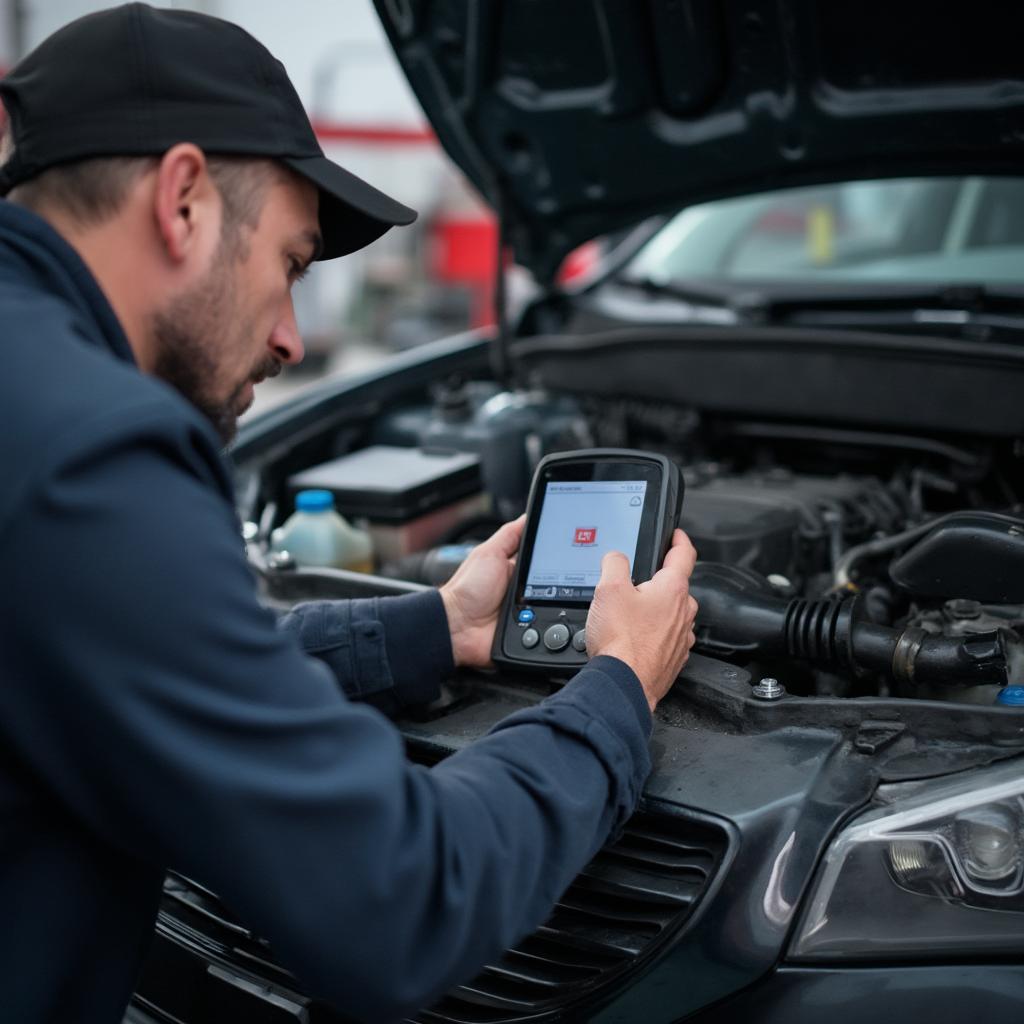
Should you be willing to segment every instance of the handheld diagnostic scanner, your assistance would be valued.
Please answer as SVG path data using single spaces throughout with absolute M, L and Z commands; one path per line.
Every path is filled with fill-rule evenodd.
M 684 484 L 678 467 L 663 455 L 628 449 L 588 449 L 548 455 L 537 466 L 527 505 L 527 518 L 512 580 L 497 623 L 492 651 L 494 663 L 542 670 L 550 673 L 573 672 L 587 662 L 585 621 L 600 575 L 603 554 L 618 550 L 629 558 L 633 584 L 650 579 L 663 563 L 682 504 Z

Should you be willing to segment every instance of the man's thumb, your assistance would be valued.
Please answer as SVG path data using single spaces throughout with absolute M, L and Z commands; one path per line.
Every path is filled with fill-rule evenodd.
M 600 584 L 607 584 L 621 582 L 632 583 L 631 579 L 629 561 L 625 554 L 617 551 L 611 551 L 602 556 L 602 570 Z

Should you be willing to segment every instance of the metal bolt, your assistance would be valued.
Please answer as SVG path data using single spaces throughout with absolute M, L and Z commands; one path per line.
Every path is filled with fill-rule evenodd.
M 968 620 L 980 618 L 982 607 L 979 601 L 967 599 L 953 599 L 945 602 L 944 607 L 949 616 L 956 619 Z
M 765 677 L 752 687 L 752 695 L 757 698 L 763 700 L 772 701 L 777 700 L 784 696 L 786 692 L 784 688 L 777 679 L 770 677 Z
M 296 568 L 296 562 L 293 556 L 289 552 L 281 550 L 270 554 L 267 559 L 267 567 L 272 570 L 277 571 L 281 571 L 290 570 Z

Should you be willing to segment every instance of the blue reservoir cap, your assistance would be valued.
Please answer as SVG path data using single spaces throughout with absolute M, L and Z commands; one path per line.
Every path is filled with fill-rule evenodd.
M 438 548 L 437 553 L 439 559 L 446 561 L 461 561 L 468 557 L 468 556 L 477 545 L 476 543 L 445 545 Z
M 1024 707 L 1024 685 L 1012 685 L 1004 688 L 1000 691 L 996 698 L 996 703 L 1005 706 Z
M 324 489 L 311 489 L 298 492 L 295 499 L 295 505 L 298 511 L 309 512 L 324 511 L 334 508 L 334 498 L 332 492 Z

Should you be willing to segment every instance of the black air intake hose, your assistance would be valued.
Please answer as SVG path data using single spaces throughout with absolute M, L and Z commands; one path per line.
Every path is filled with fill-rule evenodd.
M 872 623 L 861 616 L 861 599 L 851 594 L 814 601 L 778 597 L 764 578 L 749 570 L 720 563 L 698 562 L 692 576 L 689 590 L 699 604 L 696 651 L 718 657 L 786 657 L 809 662 L 825 668 L 853 671 L 870 670 L 910 684 L 1007 685 L 1006 657 L 1000 634 L 995 630 L 962 637 L 935 636 L 915 627 L 900 630 Z

